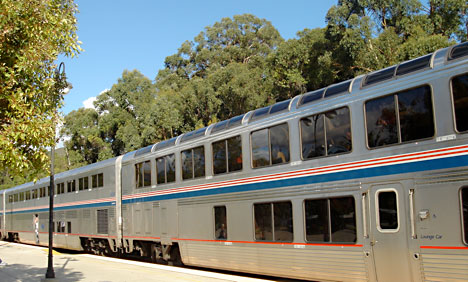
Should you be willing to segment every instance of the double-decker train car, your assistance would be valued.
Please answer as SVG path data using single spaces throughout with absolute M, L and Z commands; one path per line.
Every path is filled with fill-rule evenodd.
M 142 256 L 157 262 L 166 262 L 302 279 L 328 281 L 468 281 L 468 42 L 436 51 L 431 54 L 315 91 L 211 125 L 115 158 L 56 175 L 54 215 L 54 246 L 111 255 L 122 254 Z M 35 183 L 29 183 L 2 191 L 0 230 L 2 238 L 33 244 L 48 245 L 48 177 Z

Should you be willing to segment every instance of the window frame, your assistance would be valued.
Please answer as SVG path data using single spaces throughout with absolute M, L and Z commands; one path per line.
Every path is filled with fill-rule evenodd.
M 226 205 L 217 205 L 213 206 L 213 237 L 215 240 L 226 241 L 228 238 L 228 233 L 227 214 L 227 209 Z M 218 208 L 224 208 L 225 222 L 225 231 L 226 235 L 225 238 L 223 238 L 217 237 L 216 218 L 216 209 Z
M 375 200 L 374 198 L 375 204 L 375 209 L 374 209 L 376 221 L 376 229 L 381 233 L 397 233 L 399 232 L 401 227 L 400 210 L 400 206 L 399 195 L 397 189 L 393 188 L 385 188 L 377 190 L 374 194 L 375 198 Z M 381 192 L 394 192 L 395 194 L 396 201 L 397 215 L 397 221 L 398 227 L 395 229 L 383 229 L 381 228 L 380 215 L 380 205 L 378 197 Z
M 352 112 L 350 109 L 349 105 L 344 105 L 346 106 L 331 109 L 324 111 L 318 112 L 310 115 L 302 116 L 298 119 L 299 138 L 300 146 L 300 156 L 302 161 L 306 161 L 313 160 L 321 158 L 333 157 L 334 156 L 343 155 L 352 153 L 354 149 L 353 143 L 353 136 L 352 131 L 353 133 L 352 118 Z M 302 149 L 303 145 L 302 126 L 302 120 L 313 116 L 324 115 L 329 112 L 337 110 L 344 109 L 345 107 L 348 111 L 349 117 L 350 140 L 351 149 L 345 152 L 338 153 L 334 154 L 328 154 L 328 147 L 326 150 L 327 154 L 326 155 L 309 158 L 305 158 L 303 155 L 303 151 Z M 327 143 L 327 130 L 324 126 L 324 139 Z M 326 142 L 324 146 L 327 146 Z M 325 125 L 325 120 L 324 123 Z
M 100 173 L 99 173 L 91 175 L 91 189 L 96 189 L 104 187 L 104 173 L 102 172 Z M 96 186 L 94 186 L 94 177 L 96 177 Z M 102 186 L 100 186 L 100 180 L 102 180 Z
M 197 179 L 201 179 L 206 177 L 207 176 L 206 172 L 206 152 L 205 147 L 202 143 L 202 145 L 189 148 L 189 149 L 182 150 L 179 152 L 180 158 L 180 167 L 181 177 L 183 181 L 187 181 Z M 199 176 L 196 176 L 194 152 L 196 149 L 200 149 L 201 147 L 203 150 L 203 175 Z M 191 161 L 191 177 L 185 178 L 184 177 L 184 170 L 183 168 L 184 164 L 183 153 L 189 151 L 190 151 Z
M 176 166 L 175 153 L 169 153 L 171 154 L 164 155 L 160 157 L 155 158 L 155 161 L 156 185 L 163 185 L 176 182 Z M 172 181 L 168 181 L 168 176 L 167 161 L 169 156 L 172 156 L 174 164 L 174 178 Z M 158 161 L 160 159 L 161 159 L 165 162 L 163 163 L 164 167 L 164 182 L 161 182 L 161 184 L 158 180 L 159 178 Z
M 318 244 L 332 244 L 341 245 L 345 244 L 350 245 L 356 245 L 358 242 L 358 212 L 357 201 L 355 196 L 351 194 L 347 194 L 345 195 L 338 195 L 330 197 L 307 198 L 302 201 L 303 215 L 303 226 L 304 238 L 305 242 L 309 243 Z M 332 217 L 331 202 L 332 199 L 341 199 L 343 198 L 352 198 L 354 205 L 354 215 L 355 237 L 355 241 L 333 241 L 333 235 L 332 231 L 333 227 Z M 326 200 L 327 206 L 327 211 L 328 229 L 329 241 L 316 241 L 307 239 L 307 216 L 306 201 L 317 201 L 319 200 Z
M 464 72 L 466 73 L 462 73 L 452 76 L 449 80 L 450 89 L 450 93 L 452 112 L 452 117 L 454 129 L 455 132 L 459 134 L 463 134 L 468 133 L 468 130 L 460 131 L 458 130 L 457 123 L 456 115 L 455 100 L 453 88 L 453 79 L 462 76 L 468 76 L 468 72 Z
M 468 211 L 466 214 L 466 218 L 465 218 L 463 202 L 463 191 L 468 194 L 468 186 L 464 186 L 459 189 L 460 207 L 460 218 L 461 228 L 462 242 L 466 245 L 468 245 Z M 465 227 L 465 223 L 467 224 Z
M 290 243 L 294 242 L 295 238 L 294 229 L 294 208 L 292 200 L 278 200 L 280 201 L 262 202 L 257 202 L 252 204 L 253 234 L 253 238 L 255 242 L 269 242 L 286 243 Z M 275 209 L 274 205 L 283 203 L 289 203 L 291 208 L 291 232 L 292 240 L 277 240 L 275 234 Z M 270 219 L 272 235 L 271 233 L 272 240 L 267 240 L 257 239 L 256 235 L 256 222 L 255 215 L 256 217 L 255 208 L 256 205 L 269 205 L 271 218 Z
M 243 155 L 242 136 L 240 135 L 235 135 L 224 139 L 212 142 L 211 143 L 212 166 L 212 175 L 216 176 L 219 175 L 223 175 L 237 172 L 241 172 L 243 169 Z M 240 169 L 231 171 L 229 168 L 230 161 L 229 156 L 229 140 L 236 139 L 238 138 L 240 142 L 241 161 L 240 164 Z M 225 160 L 226 170 L 225 172 L 215 173 L 215 162 L 214 145 L 217 143 L 224 143 L 225 155 Z
M 402 89 L 388 94 L 381 95 L 365 100 L 362 105 L 363 107 L 364 127 L 365 141 L 366 148 L 369 150 L 375 150 L 389 147 L 396 146 L 429 140 L 434 139 L 437 134 L 436 118 L 435 114 L 434 97 L 434 90 L 431 84 L 425 83 L 413 87 L 407 88 Z M 366 110 L 366 103 L 375 100 L 390 96 L 394 97 L 401 93 L 413 90 L 419 88 L 425 87 L 425 86 L 429 87 L 430 93 L 431 102 L 432 110 L 433 132 L 432 136 L 419 139 L 415 139 L 407 141 L 402 142 L 401 129 L 401 121 L 398 109 L 398 101 L 394 99 L 395 108 L 397 132 L 397 136 L 398 142 L 374 147 L 369 147 L 368 128 L 368 124 Z
M 249 139 L 250 143 L 249 145 L 250 157 L 250 161 L 251 159 L 250 165 L 252 169 L 259 169 L 291 163 L 291 141 L 290 126 L 288 121 L 284 122 L 283 122 L 273 125 L 253 130 L 249 132 Z M 282 126 L 280 125 L 286 125 L 288 130 L 288 160 L 284 162 L 276 163 L 274 163 L 273 156 L 272 144 L 271 139 L 272 141 L 271 134 L 271 129 L 278 126 Z M 269 159 L 269 164 L 261 166 L 254 166 L 254 154 L 253 149 L 252 134 L 263 130 L 267 130 L 267 135 Z

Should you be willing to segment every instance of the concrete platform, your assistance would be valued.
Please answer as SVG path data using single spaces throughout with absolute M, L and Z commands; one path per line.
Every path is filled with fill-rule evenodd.
M 0 282 L 37 281 L 59 281 L 63 282 L 74 281 L 118 282 L 131 281 L 182 282 L 213 282 L 228 281 L 251 282 L 266 282 L 272 280 L 266 280 L 190 269 L 118 259 L 81 254 L 63 254 L 54 252 L 54 263 L 55 279 L 45 279 L 45 274 L 47 269 L 48 253 L 47 248 L 19 244 L 0 241 L 0 257 L 6 265 L 0 265 Z

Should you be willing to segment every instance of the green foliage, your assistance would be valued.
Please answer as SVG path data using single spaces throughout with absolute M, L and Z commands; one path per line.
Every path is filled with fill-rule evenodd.
M 56 66 L 54 62 L 59 54 L 73 56 L 79 52 L 80 48 L 76 33 L 76 23 L 75 14 L 78 10 L 72 0 L 30 0 L 26 1 L 10 0 L 1 0 L 0 5 L 0 162 L 0 171 L 7 171 L 9 176 L 33 177 L 48 169 L 49 162 L 46 148 L 54 144 L 54 124 L 56 109 L 61 106 L 60 86 L 56 85 L 55 74 L 54 70 Z

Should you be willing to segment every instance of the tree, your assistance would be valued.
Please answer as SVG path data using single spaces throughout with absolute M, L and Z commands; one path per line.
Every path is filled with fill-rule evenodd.
M 55 61 L 59 54 L 73 56 L 80 52 L 79 42 L 76 33 L 76 22 L 75 15 L 77 8 L 72 0 L 2 0 L 0 4 L 0 154 L 0 170 L 8 170 L 9 175 L 36 176 L 41 172 L 48 169 L 49 162 L 46 148 L 54 144 L 54 125 L 57 110 L 61 105 L 61 97 L 54 77 Z
M 178 53 L 167 57 L 165 61 L 165 69 L 161 70 L 156 78 L 156 86 L 158 93 L 172 98 L 182 117 L 182 131 L 187 131 L 208 125 L 219 120 L 228 118 L 265 105 L 274 102 L 274 98 L 271 94 L 272 82 L 268 77 L 266 65 L 266 60 L 269 54 L 273 52 L 283 40 L 276 29 L 267 21 L 248 14 L 234 16 L 231 20 L 231 18 L 225 18 L 211 26 L 207 27 L 192 41 L 187 41 L 179 48 Z

